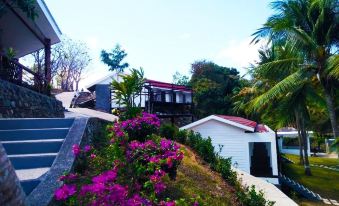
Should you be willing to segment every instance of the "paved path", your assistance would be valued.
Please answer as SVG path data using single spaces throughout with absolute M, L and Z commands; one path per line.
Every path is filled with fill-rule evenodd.
M 94 117 L 108 121 L 112 122 L 118 120 L 118 117 L 114 115 L 103 112 L 98 111 L 90 109 L 84 108 L 67 108 L 68 112 L 65 112 L 65 117 L 74 117 L 81 116 L 90 117 Z
M 241 184 L 244 186 L 249 186 L 254 185 L 257 191 L 258 191 L 262 190 L 266 199 L 271 201 L 275 201 L 275 202 L 274 206 L 298 206 L 294 201 L 282 192 L 282 191 L 272 184 L 260 178 L 255 177 L 241 170 L 233 168 L 237 173 L 238 174 L 238 178 L 241 179 Z
M 75 92 L 63 92 L 61 93 L 56 95 L 56 99 L 57 99 L 62 102 L 67 111 L 65 113 L 65 117 L 77 117 L 81 116 L 86 117 L 94 117 L 102 119 L 108 121 L 112 122 L 118 120 L 118 117 L 114 115 L 99 111 L 86 108 L 70 108 L 70 106 L 72 99 L 74 96 Z
M 63 107 L 68 108 L 69 108 L 72 100 L 75 94 L 75 92 L 62 92 L 62 93 L 55 95 L 56 99 L 62 102 L 63 106 Z

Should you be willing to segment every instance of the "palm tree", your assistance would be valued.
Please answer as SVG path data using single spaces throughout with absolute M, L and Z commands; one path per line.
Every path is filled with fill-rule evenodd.
M 1 143 L 0 141 L 0 186 L 1 184 L 0 191 L 0 205 L 19 205 L 17 206 L 25 205 L 25 195 L 20 185 L 20 183 L 13 168 Z
M 310 73 L 303 70 L 299 69 L 301 60 L 300 56 L 303 55 L 296 48 L 293 43 L 280 41 L 274 43 L 269 53 L 260 51 L 261 62 L 259 64 L 253 71 L 257 79 L 269 85 L 255 98 L 250 102 L 249 106 L 256 111 L 262 112 L 266 110 L 264 114 L 268 111 L 270 116 L 275 118 L 275 126 L 296 125 L 299 134 L 300 156 L 300 163 L 303 163 L 305 167 L 305 175 L 311 175 L 311 171 L 309 166 L 308 153 L 307 129 L 310 118 L 307 103 L 310 98 L 318 97 L 314 92 L 313 84 L 310 78 Z
M 332 127 L 334 137 L 339 137 L 339 133 L 335 108 L 335 89 L 334 82 L 339 80 L 339 61 L 338 56 L 339 36 L 339 32 L 338 0 L 279 0 L 271 3 L 272 8 L 277 12 L 269 18 L 262 28 L 255 32 L 253 42 L 257 42 L 261 39 L 268 38 L 271 43 L 283 41 L 293 42 L 295 49 L 299 51 L 302 55 L 295 57 L 291 57 L 274 62 L 269 65 L 272 69 L 275 67 L 285 67 L 292 63 L 300 63 L 299 68 L 293 76 L 289 77 L 290 81 L 298 82 L 307 76 L 310 80 L 317 79 L 321 86 L 326 103 L 328 112 Z

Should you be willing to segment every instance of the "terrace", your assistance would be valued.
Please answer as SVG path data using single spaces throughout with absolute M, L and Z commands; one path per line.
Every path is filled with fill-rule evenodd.
M 0 36 L 0 78 L 7 81 L 29 88 L 41 93 L 46 93 L 51 80 L 51 45 L 60 42 L 60 38 L 61 32 L 43 0 L 35 1 L 35 6 L 36 18 L 32 19 L 20 9 L 7 1 L 1 2 L 3 6 L 1 17 L 0 26 L 1 31 Z M 34 71 L 24 66 L 19 62 L 19 58 L 32 53 L 40 49 L 44 49 L 44 60 L 43 71 Z

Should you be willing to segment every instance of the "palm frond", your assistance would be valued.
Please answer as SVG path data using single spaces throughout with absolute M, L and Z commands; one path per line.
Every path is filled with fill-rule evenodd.
M 257 110 L 275 99 L 285 95 L 289 92 L 293 93 L 294 92 L 301 88 L 305 82 L 305 79 L 308 74 L 303 70 L 298 70 L 279 82 L 269 90 L 263 94 L 251 101 L 251 107 L 255 110 Z
M 333 55 L 327 59 L 326 66 L 326 71 L 330 77 L 334 78 L 338 80 L 339 80 L 339 54 L 335 55 Z

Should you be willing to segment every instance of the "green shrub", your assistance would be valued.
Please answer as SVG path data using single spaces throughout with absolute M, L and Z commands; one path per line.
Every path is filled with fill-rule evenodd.
M 126 109 L 126 111 L 121 112 L 121 114 L 119 118 L 123 121 L 124 120 L 126 120 L 134 118 L 141 115 L 142 111 L 143 110 L 139 107 L 130 107 Z
M 160 128 L 160 134 L 161 136 L 169 139 L 174 140 L 174 139 L 177 134 L 179 130 L 177 126 L 170 124 L 162 124 Z
M 175 140 L 183 144 L 185 144 L 187 139 L 187 131 L 185 130 L 179 130 L 175 138 Z
M 221 174 L 223 178 L 227 181 L 232 185 L 235 186 L 237 182 L 237 176 L 236 172 L 232 170 L 231 166 L 232 162 L 231 163 L 231 158 L 224 158 L 219 156 L 216 162 L 216 163 L 211 165 L 212 169 L 213 169 Z
M 215 163 L 217 155 L 214 150 L 214 145 L 213 147 L 211 139 L 209 136 L 207 139 L 202 137 L 200 134 L 201 133 L 195 133 L 191 131 L 190 131 L 187 136 L 187 144 L 191 147 L 207 162 L 211 164 L 211 165 Z
M 250 188 L 244 188 L 237 192 L 237 195 L 239 199 L 244 205 L 249 206 L 272 206 L 276 203 L 275 202 L 269 201 L 264 198 L 264 194 L 262 191 L 256 192 L 255 187 L 253 184 Z

